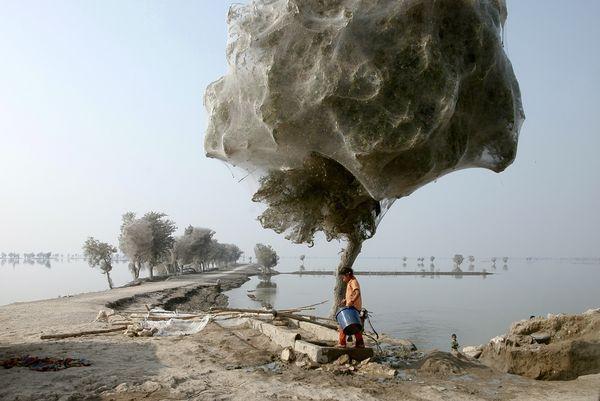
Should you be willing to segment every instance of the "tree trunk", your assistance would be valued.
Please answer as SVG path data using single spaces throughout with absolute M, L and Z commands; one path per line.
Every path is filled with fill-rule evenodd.
M 340 303 L 344 297 L 346 288 L 346 284 L 342 280 L 339 272 L 343 269 L 348 267 L 351 268 L 362 248 L 362 241 L 357 238 L 352 237 L 348 239 L 347 245 L 342 254 L 340 262 L 336 271 L 335 270 L 336 278 L 336 282 L 333 294 L 333 304 L 330 313 L 330 317 L 334 319 Z
M 107 270 L 106 273 L 108 284 L 110 289 L 113 289 L 113 282 L 110 276 L 110 274 Z
M 153 279 L 154 277 L 153 272 L 154 266 L 151 264 L 148 265 L 149 269 L 149 275 L 150 279 Z
M 136 280 L 139 279 L 139 275 L 142 267 L 142 265 L 140 261 L 138 261 L 136 266 L 134 263 L 135 269 L 135 278 Z

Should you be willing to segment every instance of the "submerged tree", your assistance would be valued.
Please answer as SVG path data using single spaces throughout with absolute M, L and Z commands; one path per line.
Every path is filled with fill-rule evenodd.
M 454 271 L 459 272 L 461 271 L 460 267 L 464 260 L 464 258 L 462 254 L 455 254 L 453 258 L 454 266 L 455 266 Z
M 259 243 L 255 245 L 254 251 L 256 258 L 256 262 L 264 267 L 267 272 L 277 265 L 279 258 L 277 254 L 270 245 L 266 245 Z
M 117 252 L 117 248 L 107 243 L 101 242 L 90 236 L 85 242 L 83 248 L 84 256 L 91 267 L 99 267 L 102 271 L 102 273 L 106 275 L 109 287 L 111 290 L 113 287 L 113 283 L 109 273 L 112 269 L 112 255 Z

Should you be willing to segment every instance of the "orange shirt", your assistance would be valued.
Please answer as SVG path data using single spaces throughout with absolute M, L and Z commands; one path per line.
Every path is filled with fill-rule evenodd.
M 362 300 L 360 290 L 360 286 L 356 278 L 352 276 L 352 279 L 347 283 L 345 297 L 346 306 L 350 307 L 351 306 L 358 310 L 362 310 Z

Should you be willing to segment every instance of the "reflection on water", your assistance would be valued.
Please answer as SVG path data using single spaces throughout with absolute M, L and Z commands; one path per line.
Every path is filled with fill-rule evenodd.
M 52 267 L 50 259 L 33 259 L 27 258 L 25 259 L 0 259 L 0 267 L 7 265 L 9 265 L 15 268 L 20 264 L 32 266 L 33 265 L 39 265 L 45 267 L 49 269 Z
M 249 297 L 260 303 L 263 308 L 272 309 L 274 304 L 276 304 L 277 290 L 277 284 L 271 280 L 272 276 L 270 275 L 259 275 L 259 281 L 256 285 L 255 289 L 252 291 L 254 296 L 255 297 Z

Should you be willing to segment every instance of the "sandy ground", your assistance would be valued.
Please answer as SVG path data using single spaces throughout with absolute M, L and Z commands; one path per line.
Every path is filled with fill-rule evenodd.
M 24 368 L 0 369 L 0 400 L 323 400 L 525 400 L 600 401 L 600 375 L 591 375 L 565 382 L 542 382 L 496 372 L 482 366 L 465 367 L 460 374 L 445 374 L 413 369 L 391 379 L 359 374 L 341 374 L 323 369 L 309 369 L 278 361 L 280 349 L 259 333 L 247 328 L 225 329 L 212 323 L 198 334 L 182 337 L 127 338 L 121 332 L 61 340 L 40 340 L 40 333 L 64 332 L 109 327 L 101 323 L 92 323 L 99 310 L 106 309 L 106 304 L 120 300 L 128 309 L 142 309 L 145 303 L 159 304 L 166 299 L 195 290 L 198 286 L 220 280 L 224 287 L 240 285 L 252 271 L 249 267 L 240 267 L 231 271 L 178 277 L 162 282 L 147 283 L 139 286 L 42 301 L 12 304 L 0 308 L 0 359 L 25 355 L 86 358 L 93 366 L 68 369 L 56 372 L 37 372 Z M 440 358 L 450 358 L 449 354 L 439 353 Z

